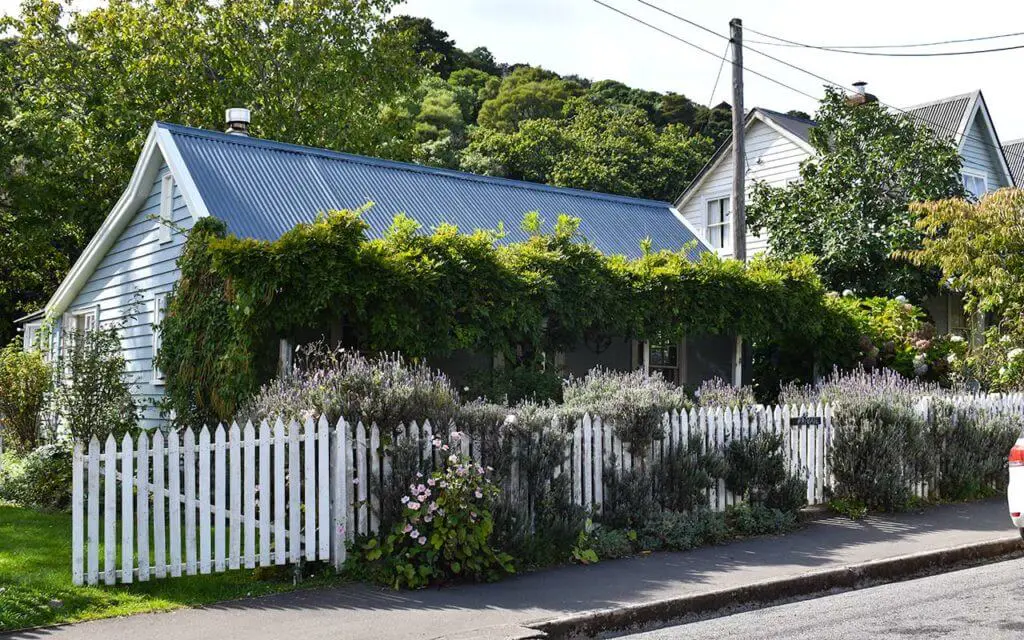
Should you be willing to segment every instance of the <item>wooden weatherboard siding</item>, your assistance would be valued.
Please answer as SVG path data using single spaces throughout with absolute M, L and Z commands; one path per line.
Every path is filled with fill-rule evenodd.
M 168 243 L 160 243 L 159 219 L 163 179 L 170 169 L 164 163 L 153 183 L 148 196 L 69 307 L 72 311 L 82 308 L 98 308 L 100 326 L 106 326 L 133 314 L 122 331 L 122 344 L 136 399 L 144 415 L 141 426 L 154 427 L 164 423 L 152 402 L 163 397 L 163 386 L 153 382 L 153 343 L 154 297 L 171 291 L 180 274 L 177 263 L 185 241 L 185 232 L 193 226 L 193 220 L 175 182 L 173 189 L 172 218 L 175 228 Z
M 983 173 L 986 177 L 988 191 L 994 191 L 1000 188 L 1011 186 L 1008 182 L 997 150 L 993 145 L 991 133 L 981 108 L 974 115 L 972 120 L 965 133 L 960 152 L 964 169 L 976 173 Z
M 755 121 L 748 129 L 746 135 L 746 153 L 748 173 L 746 182 L 748 197 L 755 181 L 763 181 L 772 186 L 780 187 L 799 178 L 799 165 L 810 156 L 805 150 L 762 121 Z M 680 208 L 680 212 L 698 231 L 705 232 L 707 224 L 707 200 L 721 197 L 729 197 L 733 172 L 732 163 L 727 159 L 713 169 L 690 199 Z M 768 234 L 756 235 L 747 230 L 747 252 L 749 257 L 768 249 Z M 731 250 L 721 255 L 731 256 Z

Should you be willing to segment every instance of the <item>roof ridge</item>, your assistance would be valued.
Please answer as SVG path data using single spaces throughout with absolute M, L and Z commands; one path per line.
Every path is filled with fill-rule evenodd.
M 981 93 L 981 89 L 976 89 L 976 90 L 956 95 L 938 99 L 905 107 L 901 110 L 910 111 L 938 105 L 951 102 L 962 99 L 975 97 Z
M 1010 140 L 1003 141 L 1001 146 L 1005 147 L 1012 145 L 1020 144 L 1024 143 L 1024 137 L 1020 138 Z
M 754 108 L 774 116 L 781 117 L 817 126 L 817 122 L 811 118 L 804 118 L 800 116 L 796 116 L 775 110 L 762 107 L 756 107 Z
M 166 129 L 173 134 L 188 135 L 215 140 L 221 143 L 263 148 L 289 153 L 316 155 L 336 160 L 391 168 L 413 172 L 444 176 L 455 179 L 501 185 L 519 189 L 569 194 L 599 200 L 637 204 L 652 207 L 661 206 L 672 208 L 671 202 L 565 187 L 558 187 L 546 184 L 493 176 L 488 176 L 467 172 L 400 161 L 392 160 L 261 138 L 235 135 L 171 123 L 157 121 L 155 125 Z

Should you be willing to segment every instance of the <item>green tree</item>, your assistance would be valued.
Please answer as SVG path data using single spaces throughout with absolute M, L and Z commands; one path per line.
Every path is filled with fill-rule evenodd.
M 874 103 L 850 105 L 841 91 L 828 89 L 816 115 L 817 126 L 811 132 L 811 142 L 818 154 L 801 165 L 800 180 L 781 188 L 762 183 L 756 184 L 748 211 L 750 229 L 769 232 L 770 250 L 781 258 L 810 254 L 817 257 L 818 268 L 826 285 L 836 290 L 852 289 L 861 295 L 906 295 L 918 301 L 935 288 L 935 274 L 893 257 L 894 252 L 916 248 L 922 237 L 913 225 L 911 202 L 963 196 L 960 175 L 961 160 L 953 143 L 934 136 L 929 130 Z
M 407 34 L 382 28 L 394 0 L 299 2 L 295 0 L 257 0 L 165 2 L 155 0 L 119 1 L 85 13 L 68 12 L 58 0 L 26 0 L 18 16 L 0 21 L 0 36 L 18 35 L 0 61 L 0 237 L 0 338 L 20 309 L 39 306 L 122 192 L 153 120 L 164 120 L 214 129 L 222 128 L 224 108 L 244 105 L 254 109 L 254 133 L 285 141 L 380 155 L 405 121 L 381 119 L 382 108 L 417 85 L 420 74 Z
M 560 118 L 564 105 L 571 98 L 582 93 L 582 88 L 579 84 L 561 79 L 557 74 L 537 67 L 522 66 L 517 68 L 504 78 L 495 97 L 483 103 L 478 116 L 478 124 L 483 127 L 505 132 L 515 131 L 523 121 L 542 118 Z
M 659 132 L 640 109 L 622 106 L 604 107 L 596 105 L 586 98 L 576 98 L 566 105 L 567 120 L 545 118 L 523 121 L 516 132 L 493 131 L 482 127 L 473 132 L 472 140 L 463 157 L 463 169 L 557 185 L 649 198 L 673 199 L 710 156 L 713 149 L 710 140 L 701 136 L 691 136 L 686 126 L 672 125 Z

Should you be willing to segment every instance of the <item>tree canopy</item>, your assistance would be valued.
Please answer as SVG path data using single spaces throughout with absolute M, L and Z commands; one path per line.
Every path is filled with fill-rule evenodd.
M 910 206 L 912 202 L 964 196 L 960 178 L 961 161 L 956 146 L 908 118 L 889 111 L 877 103 L 851 105 L 841 91 L 828 89 L 815 118 L 817 125 L 811 132 L 811 142 L 818 154 L 801 164 L 800 180 L 783 187 L 774 187 L 762 182 L 756 185 L 747 211 L 750 228 L 756 231 L 770 230 L 769 243 L 771 252 L 784 259 L 809 254 L 817 257 L 817 266 L 826 285 L 836 290 L 852 289 L 860 295 L 903 295 L 919 300 L 936 286 L 936 274 L 894 257 L 894 253 L 917 247 L 921 240 Z

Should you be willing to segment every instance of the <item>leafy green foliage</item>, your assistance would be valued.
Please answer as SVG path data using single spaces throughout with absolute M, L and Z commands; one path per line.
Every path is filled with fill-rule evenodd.
M 121 325 L 110 325 L 82 333 L 69 332 L 64 338 L 65 348 L 53 369 L 60 378 L 55 385 L 55 407 L 61 423 L 74 438 L 87 442 L 94 436 L 102 440 L 111 434 L 118 438 L 137 427 L 139 410 L 132 392 L 134 382 L 129 376 L 121 339 Z
M 20 506 L 47 511 L 64 511 L 69 510 L 71 503 L 72 469 L 72 452 L 66 443 L 46 444 L 31 451 L 22 459 L 6 454 L 0 465 L 0 501 L 6 501 Z
M 25 352 L 17 342 L 13 342 L 0 351 L 0 429 L 0 433 L 7 447 L 17 452 L 25 453 L 35 448 L 39 442 L 41 413 L 52 384 L 52 373 L 39 351 L 31 350 Z
M 713 448 L 705 450 L 702 436 L 698 434 L 691 434 L 684 450 L 672 449 L 652 470 L 659 499 L 663 508 L 668 510 L 686 512 L 708 506 L 708 492 L 725 473 L 725 461 L 721 453 Z
M 386 238 L 368 241 L 358 211 L 329 212 L 313 223 L 299 226 L 272 242 L 223 237 L 223 227 L 203 221 L 193 230 L 180 263 L 182 276 L 169 303 L 159 364 L 168 378 L 169 407 L 193 424 L 229 419 L 273 375 L 277 340 L 313 330 L 329 331 L 331 321 L 346 320 L 348 343 L 368 352 L 399 352 L 408 358 L 445 356 L 459 349 L 498 353 L 514 367 L 540 368 L 546 354 L 568 350 L 589 336 L 617 336 L 653 339 L 690 333 L 740 333 L 759 344 L 796 345 L 807 372 L 817 360 L 826 366 L 852 363 L 859 349 L 856 312 L 830 303 L 808 261 L 782 262 L 761 256 L 747 265 L 707 255 L 694 264 L 683 252 L 650 252 L 636 260 L 603 256 L 579 237 L 577 220 L 562 216 L 547 234 L 538 216 L 526 217 L 533 236 L 525 242 L 497 245 L 495 232 L 459 233 L 455 227 L 443 226 L 428 234 L 418 233 L 416 222 L 399 216 Z M 642 415 L 624 415 L 631 407 L 624 395 L 612 414 L 623 418 L 622 425 L 640 423 Z M 655 382 L 648 382 L 636 391 L 648 394 Z M 650 438 L 633 436 L 638 446 L 645 446 Z
M 373 538 L 363 546 L 363 556 L 377 579 L 396 588 L 419 588 L 434 583 L 443 583 L 455 580 L 492 581 L 514 571 L 511 557 L 496 550 L 490 542 L 494 522 L 490 510 L 498 490 L 488 479 L 484 468 L 453 454 L 445 462 L 444 469 L 433 474 L 423 483 L 411 485 L 408 494 L 401 499 L 405 507 L 404 517 L 382 543 Z
M 806 505 L 806 483 L 789 472 L 783 449 L 784 441 L 782 435 L 764 431 L 744 440 L 733 440 L 726 446 L 724 454 L 726 470 L 724 477 L 726 488 L 748 503 L 786 512 L 794 512 Z
M 1016 414 L 1004 414 L 980 408 L 966 409 L 958 408 L 951 403 L 939 400 L 931 408 L 928 433 L 931 450 L 937 454 L 937 477 L 936 486 L 939 497 L 944 500 L 968 500 L 988 497 L 1005 489 L 1007 481 L 1006 454 L 1024 430 L 1024 421 Z
M 892 113 L 876 103 L 852 106 L 840 90 L 827 89 L 810 136 L 818 156 L 801 164 L 801 179 L 781 188 L 757 183 L 747 212 L 751 230 L 771 229 L 770 248 L 779 257 L 792 258 L 805 254 L 816 255 L 818 268 L 826 285 L 835 290 L 852 289 L 860 295 L 905 295 L 918 301 L 935 288 L 935 274 L 893 258 L 894 252 L 918 247 L 922 236 L 914 226 L 915 215 L 910 206 L 911 202 L 963 196 L 960 178 L 961 161 L 955 145 L 909 119 Z

